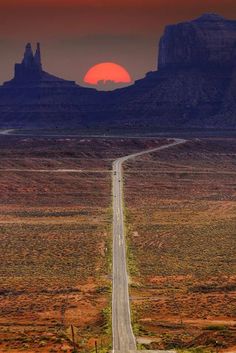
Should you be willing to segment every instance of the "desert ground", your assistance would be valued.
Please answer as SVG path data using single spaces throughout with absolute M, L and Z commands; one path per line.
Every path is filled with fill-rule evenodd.
M 172 149 L 144 156 L 135 161 L 129 161 L 125 168 L 125 199 L 129 266 L 132 280 L 131 285 L 131 297 L 135 332 L 141 348 L 148 349 L 168 349 L 175 348 L 181 351 L 204 352 L 236 352 L 236 265 L 235 261 L 236 245 L 235 241 L 236 219 L 236 139 L 211 138 L 211 139 L 193 139 L 185 144 Z
M 111 347 L 111 251 L 112 235 L 111 172 L 113 159 L 167 143 L 166 139 L 64 137 L 0 136 L 0 242 L 2 250 L 0 256 L 0 352 L 18 353 L 24 351 L 30 353 L 73 352 L 71 324 L 74 330 L 76 348 L 82 352 L 93 352 L 96 340 L 99 352 L 107 352 Z M 185 144 L 168 150 L 150 154 L 126 163 L 124 174 L 125 211 L 133 325 L 141 349 L 163 349 L 176 348 L 182 352 L 236 352 L 236 270 L 235 266 L 236 192 L 236 140 L 219 138 L 199 139 L 192 138 Z
M 111 324 L 110 320 L 111 294 L 111 244 L 112 240 L 111 175 L 112 161 L 121 156 L 138 151 L 158 146 L 166 142 L 165 139 L 123 139 L 64 137 L 50 138 L 42 137 L 0 136 L 0 242 L 2 250 L 0 256 L 0 352 L 16 353 L 24 351 L 30 353 L 73 352 L 71 325 L 73 324 L 76 348 L 82 352 L 90 352 L 94 350 L 95 341 L 97 341 L 99 352 L 107 351 L 111 346 Z

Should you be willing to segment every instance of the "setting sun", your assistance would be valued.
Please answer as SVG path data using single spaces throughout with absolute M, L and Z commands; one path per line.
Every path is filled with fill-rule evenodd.
M 89 69 L 87 73 L 84 78 L 84 82 L 88 84 L 95 85 L 96 85 L 101 81 L 105 82 L 110 81 L 114 82 L 115 83 L 131 83 L 131 79 L 130 75 L 126 69 L 120 65 L 114 63 L 108 62 L 104 62 L 106 63 L 101 63 L 96 65 Z

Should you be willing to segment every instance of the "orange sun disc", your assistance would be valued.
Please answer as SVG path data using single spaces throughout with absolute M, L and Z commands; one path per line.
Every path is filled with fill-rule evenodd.
M 105 62 L 96 65 L 89 69 L 87 73 L 84 78 L 84 82 L 88 84 L 94 85 L 98 84 L 99 81 L 112 81 L 116 83 L 131 83 L 131 79 L 130 75 L 126 69 L 122 66 L 114 63 L 109 62 Z

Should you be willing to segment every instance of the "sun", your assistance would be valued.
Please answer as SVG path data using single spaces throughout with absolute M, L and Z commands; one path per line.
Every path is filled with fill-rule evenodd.
M 112 82 L 121 84 L 128 84 L 132 82 L 131 77 L 128 71 L 122 66 L 118 64 L 110 62 L 103 62 L 105 63 L 100 63 L 95 65 L 89 69 L 84 78 L 84 82 L 91 85 L 98 85 L 100 81 L 101 82 Z

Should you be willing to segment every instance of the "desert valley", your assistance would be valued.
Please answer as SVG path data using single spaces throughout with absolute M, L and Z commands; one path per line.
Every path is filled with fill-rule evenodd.
M 15 65 L 14 77 L 0 87 L 0 353 L 136 353 L 140 352 L 177 353 L 236 353 L 236 244 L 235 240 L 236 216 L 236 21 L 214 13 L 207 13 L 196 18 L 166 26 L 159 44 L 157 69 L 124 87 L 106 92 L 79 85 L 74 81 L 62 79 L 43 70 L 40 43 L 34 53 L 31 43 L 27 43 L 22 61 Z

